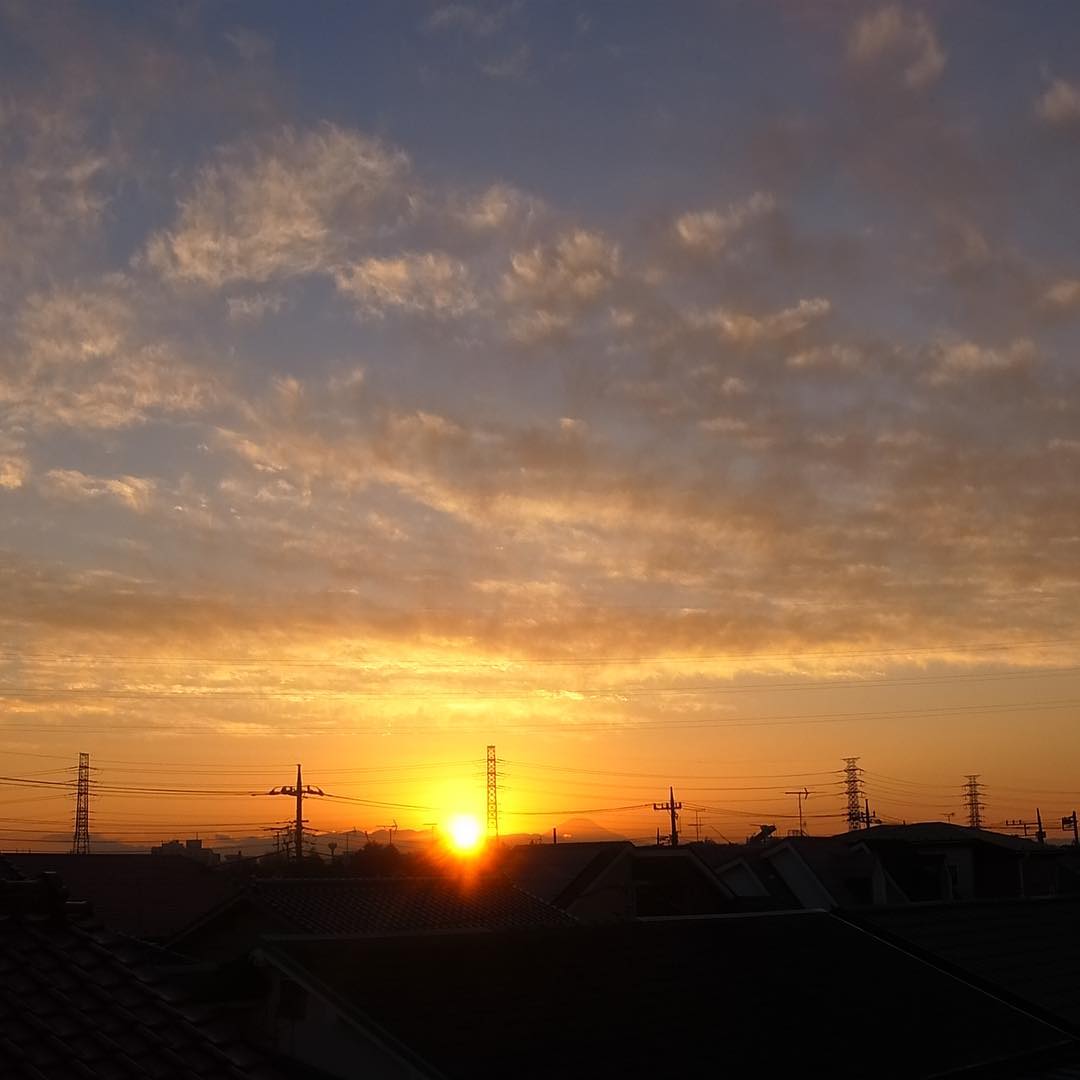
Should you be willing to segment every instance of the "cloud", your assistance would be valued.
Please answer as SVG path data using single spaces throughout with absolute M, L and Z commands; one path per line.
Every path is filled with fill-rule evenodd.
M 89 475 L 75 469 L 53 469 L 44 474 L 41 483 L 46 494 L 71 501 L 83 501 L 105 499 L 118 503 L 135 512 L 140 513 L 148 509 L 155 495 L 156 483 L 153 479 L 128 475 L 113 477 L 104 477 Z
M 95 288 L 59 288 L 29 296 L 19 308 L 5 344 L 0 344 L 0 417 L 9 425 L 25 425 L 40 431 L 58 427 L 97 429 L 119 428 L 145 422 L 154 415 L 195 413 L 211 405 L 221 393 L 220 380 L 186 361 L 174 342 L 158 337 L 139 324 L 131 281 L 116 275 Z
M 500 292 L 509 309 L 508 327 L 511 338 L 519 343 L 532 345 L 566 336 L 578 318 L 595 308 L 617 279 L 620 269 L 619 247 L 595 231 L 576 229 L 561 234 L 551 241 L 511 254 L 509 271 L 503 274 Z
M 451 207 L 450 216 L 471 231 L 481 233 L 497 232 L 509 226 L 534 217 L 541 208 L 538 200 L 509 185 L 498 183 L 490 186 L 479 194 L 466 199 Z
M 466 265 L 441 253 L 410 253 L 388 258 L 371 258 L 339 268 L 334 275 L 338 291 L 352 299 L 363 314 L 381 316 L 391 309 L 407 312 L 449 317 L 462 315 L 477 308 L 477 301 Z
M 1035 110 L 1038 118 L 1047 125 L 1061 127 L 1070 126 L 1080 123 L 1080 87 L 1061 78 L 1056 78 L 1036 102 Z
M 611 284 L 619 269 L 619 251 L 617 246 L 595 231 L 577 229 L 558 236 L 553 242 L 515 253 L 511 258 L 511 269 L 503 278 L 503 291 L 508 300 L 519 302 L 538 302 L 555 306 L 589 304 L 595 302 Z
M 856 66 L 866 69 L 884 63 L 897 66 L 905 87 L 913 90 L 922 89 L 936 81 L 945 68 L 946 55 L 939 42 L 933 26 L 923 12 L 907 10 L 894 4 L 861 16 L 852 27 L 848 42 L 848 57 Z
M 735 237 L 747 227 L 771 213 L 776 207 L 776 200 L 770 193 L 758 191 L 742 202 L 730 204 L 725 210 L 710 210 L 684 213 L 675 220 L 674 229 L 678 241 L 688 249 L 711 252 L 717 252 L 727 248 Z
M 244 61 L 251 63 L 272 56 L 274 52 L 274 43 L 272 39 L 249 28 L 238 27 L 225 33 L 224 37 Z
M 989 348 L 970 342 L 961 342 L 937 347 L 936 363 L 930 380 L 938 385 L 972 377 L 1022 372 L 1030 368 L 1037 358 L 1037 350 L 1030 340 L 1018 339 L 1004 349 Z
M 460 3 L 450 3 L 441 5 L 431 12 L 423 22 L 423 28 L 429 32 L 461 30 L 479 37 L 488 37 L 499 30 L 513 9 L 513 5 L 505 5 L 485 10 L 476 5 Z
M 751 344 L 765 340 L 773 340 L 789 336 L 824 318 L 830 313 L 832 306 L 827 298 L 801 299 L 795 306 L 760 317 L 719 308 L 691 314 L 690 323 L 698 328 L 713 329 L 726 339 L 736 344 Z
M 230 297 L 225 300 L 229 320 L 236 322 L 256 322 L 262 319 L 266 314 L 275 314 L 281 310 L 285 303 L 285 297 L 279 293 L 265 293 L 257 292 L 251 295 Z
M 251 143 L 222 151 L 217 161 L 202 168 L 188 196 L 182 200 L 176 226 L 153 235 L 146 248 L 147 263 L 169 280 L 217 288 L 235 282 L 263 282 L 328 271 L 356 248 L 363 248 L 393 229 L 410 211 L 409 161 L 405 154 L 374 139 L 327 123 L 301 134 L 287 127 L 264 143 Z
M 529 70 L 531 58 L 531 51 L 528 45 L 523 44 L 511 52 L 502 56 L 480 64 L 480 70 L 490 78 L 499 79 L 523 79 Z
M 817 346 L 796 352 L 787 357 L 786 364 L 790 369 L 837 369 L 852 370 L 858 368 L 864 361 L 863 351 L 849 344 L 832 344 L 825 346 Z
M 71 263 L 84 244 L 96 237 L 104 219 L 119 156 L 115 147 L 104 146 L 91 137 L 89 121 L 78 111 L 64 104 L 0 100 L 0 271 L 14 271 L 21 278 L 37 278 Z
M 1056 282 L 1046 290 L 1043 296 L 1043 303 L 1045 307 L 1061 311 L 1069 311 L 1080 309 L 1080 279 L 1063 279 Z
M 14 490 L 20 488 L 25 483 L 30 471 L 29 463 L 25 457 L 5 452 L 0 452 L 0 490 Z

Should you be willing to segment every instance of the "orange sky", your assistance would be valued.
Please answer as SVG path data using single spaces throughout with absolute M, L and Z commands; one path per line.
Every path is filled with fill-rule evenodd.
M 1057 4 L 1032 21 L 1019 5 L 819 4 L 546 5 L 338 5 L 321 13 L 255 3 L 115 8 L 61 0 L 0 8 L 0 769 L 1 847 L 67 843 L 77 753 L 93 755 L 95 834 L 142 842 L 194 833 L 237 847 L 290 813 L 287 801 L 248 794 L 291 782 L 299 760 L 308 781 L 340 797 L 310 807 L 314 829 L 432 828 L 459 812 L 484 813 L 484 747 L 498 746 L 503 832 L 542 832 L 577 816 L 643 839 L 666 823 L 650 806 L 675 785 L 685 828 L 740 840 L 762 820 L 793 828 L 796 788 L 807 787 L 811 831 L 842 828 L 841 759 L 858 755 L 872 806 L 885 821 L 958 815 L 964 775 L 981 774 L 989 820 L 1059 818 L 1080 802 L 1080 556 L 1080 314 L 1077 9 Z

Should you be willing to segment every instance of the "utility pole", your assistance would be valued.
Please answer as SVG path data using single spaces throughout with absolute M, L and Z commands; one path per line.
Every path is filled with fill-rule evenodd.
M 1037 821 L 1036 842 L 1041 845 L 1045 845 L 1046 837 L 1046 833 L 1044 829 L 1041 814 L 1041 809 L 1037 807 Z
M 1078 823 L 1078 816 L 1075 809 L 1070 816 L 1062 817 L 1061 821 L 1063 831 L 1072 830 L 1074 837 L 1074 846 L 1080 846 L 1080 823 Z
M 664 803 L 654 803 L 652 808 L 656 811 L 667 811 L 670 815 L 670 827 L 669 844 L 673 847 L 678 847 L 679 837 L 677 823 L 678 811 L 682 809 L 682 803 L 675 800 L 673 786 L 669 788 L 669 800 Z M 658 833 L 658 844 L 659 842 L 659 831 Z
M 862 803 L 863 792 L 861 776 L 857 757 L 844 758 L 845 765 L 844 772 L 847 803 L 847 818 L 849 831 L 854 831 L 860 828 L 863 822 Z M 865 827 L 869 828 L 869 815 L 867 815 Z
M 793 791 L 788 791 L 784 794 L 797 797 L 798 805 L 799 829 L 797 834 L 801 837 L 806 836 L 803 809 L 803 804 L 804 800 L 809 798 L 810 792 L 804 786 L 804 789 Z
M 71 853 L 77 855 L 89 854 L 90 848 L 89 825 L 89 792 L 90 776 L 89 753 L 80 752 L 79 757 L 76 808 L 75 823 Z
M 487 806 L 487 833 L 489 838 L 493 837 L 497 840 L 499 835 L 498 820 L 497 779 L 497 766 L 496 749 L 494 745 L 487 745 L 487 784 L 486 788 Z
M 304 785 L 302 779 L 302 766 L 297 763 L 297 774 L 295 786 L 285 786 L 272 788 L 267 794 L 272 795 L 281 795 L 295 798 L 295 821 L 293 827 L 293 840 L 294 856 L 298 866 L 302 864 L 303 854 L 303 800 L 305 795 L 322 797 L 325 793 L 319 788 Z
M 984 789 L 979 780 L 979 774 L 967 774 L 964 788 L 965 792 L 964 796 L 968 813 L 969 827 L 973 829 L 982 829 L 982 812 L 985 808 L 985 804 L 981 801 L 981 796 Z

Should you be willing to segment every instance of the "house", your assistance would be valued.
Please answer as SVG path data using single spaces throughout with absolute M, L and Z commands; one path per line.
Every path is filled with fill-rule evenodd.
M 733 893 L 721 883 L 690 847 L 636 847 L 628 841 L 519 845 L 504 852 L 498 868 L 516 885 L 580 920 L 595 921 L 632 918 L 645 915 L 695 915 L 741 909 Z
M 907 898 L 913 901 L 982 899 L 1050 895 L 1064 890 L 1073 849 L 1039 844 L 1033 840 L 940 822 L 895 826 L 879 826 L 848 835 L 874 852 Z
M 902 903 L 907 899 L 874 851 L 864 844 L 846 837 L 790 837 L 769 845 L 729 845 L 709 844 L 691 845 L 702 861 L 709 865 L 720 882 L 739 898 L 756 898 L 762 906 L 781 910 L 791 908 L 819 909 L 854 908 L 875 904 Z
M 172 855 L 181 855 L 210 866 L 217 865 L 221 860 L 220 854 L 209 848 L 204 847 L 201 838 L 190 838 L 184 841 L 176 839 L 164 842 L 157 846 L 151 847 L 150 852 L 151 856 Z
M 263 1001 L 254 1011 L 267 1043 L 338 1078 L 448 1078 L 653 1077 L 661 1070 L 689 1075 L 799 1075 L 847 1078 L 914 1078 L 949 1075 L 1031 1078 L 1078 1066 L 1080 1042 L 1051 1016 L 974 986 L 873 933 L 825 912 L 791 912 L 699 918 L 649 919 L 499 933 L 468 932 L 327 940 L 294 938 L 265 941 L 254 954 L 267 983 Z
M 496 876 L 484 874 L 452 877 L 254 879 L 243 889 L 172 937 L 168 946 L 182 953 L 202 958 L 221 960 L 244 955 L 268 935 L 331 938 L 470 929 L 489 931 L 518 928 L 564 926 L 574 921 L 568 915 Z
M 1039 845 L 1030 840 L 943 823 L 923 823 L 903 826 L 881 826 L 831 837 L 790 837 L 776 842 L 743 845 L 697 844 L 689 845 L 733 895 L 779 909 L 794 907 L 850 910 L 915 902 L 1054 895 L 1063 892 L 1080 892 L 1080 862 L 1073 848 Z
M 150 941 L 164 941 L 238 890 L 239 885 L 231 875 L 207 867 L 185 856 L 167 854 L 156 856 L 134 853 L 109 853 L 80 855 L 36 853 L 4 855 L 10 866 L 26 877 L 35 877 L 44 871 L 58 874 L 71 895 L 92 904 L 95 917 L 108 929 Z
M 89 904 L 69 901 L 57 877 L 48 873 L 29 880 L 0 858 L 0 1072 L 6 1080 L 69 1080 L 76 1077 L 153 1077 L 195 1080 L 280 1080 L 318 1075 L 304 1067 L 279 1067 L 274 1058 L 243 1040 L 215 1011 L 189 1001 L 164 972 L 160 950 L 104 932 L 89 923 Z

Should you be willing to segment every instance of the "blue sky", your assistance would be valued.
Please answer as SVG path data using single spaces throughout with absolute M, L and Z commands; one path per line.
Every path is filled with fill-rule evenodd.
M 804 719 L 807 763 L 831 760 L 860 740 L 919 769 L 905 734 L 923 721 L 876 724 L 871 732 L 813 728 L 814 693 L 790 709 L 792 680 L 944 675 L 971 689 L 970 705 L 1000 704 L 1002 673 L 1036 680 L 1004 703 L 1039 723 L 1039 702 L 1059 693 L 1080 641 L 1080 14 L 1068 3 L 0 4 L 0 676 L 13 707 L 6 724 L 25 746 L 72 747 L 89 722 L 121 740 L 145 735 L 149 702 L 164 710 L 163 731 L 273 738 L 316 708 L 325 732 L 353 731 L 356 704 L 327 696 L 360 674 L 380 689 L 363 714 L 379 729 L 426 724 L 446 739 L 503 724 L 504 738 L 570 737 L 608 725 L 619 753 L 652 755 L 648 732 L 709 719 L 764 719 L 779 712 L 763 697 L 741 713 L 720 704 L 739 682 L 776 681 L 784 712 Z M 917 743 L 928 758 L 971 731 L 930 721 L 928 684 L 904 693 L 925 721 Z M 1005 768 L 1014 757 L 1015 714 L 986 721 L 988 756 Z M 738 729 L 741 759 L 776 757 L 774 728 Z M 300 674 L 314 662 L 334 685 Z

